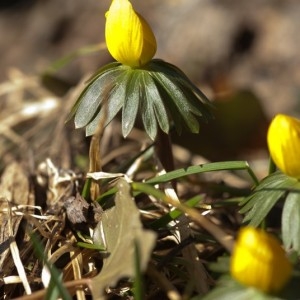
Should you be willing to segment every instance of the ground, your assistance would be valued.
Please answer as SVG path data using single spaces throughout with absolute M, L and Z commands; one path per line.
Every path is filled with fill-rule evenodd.
M 17 258 L 9 255 L 7 240 L 9 236 L 15 237 L 21 252 L 20 256 L 33 290 L 41 289 L 41 264 L 36 260 L 31 261 L 32 246 L 23 227 L 28 225 L 36 229 L 42 239 L 43 245 L 54 254 L 60 242 L 72 243 L 78 238 L 74 232 L 74 226 L 66 214 L 67 208 L 58 201 L 58 206 L 53 205 L 52 200 L 76 196 L 77 191 L 81 192 L 86 174 L 91 167 L 88 154 L 91 138 L 85 137 L 83 130 L 75 130 L 72 120 L 66 123 L 69 112 L 91 74 L 104 64 L 113 61 L 104 46 L 104 14 L 111 1 L 50 0 L 46 1 L 25 0 L 2 3 L 0 13 L 0 70 L 0 169 L 1 173 L 0 198 L 2 202 L 0 268 L 5 277 L 18 274 Z M 132 1 L 153 27 L 158 43 L 158 50 L 156 56 L 180 67 L 189 77 L 216 105 L 215 120 L 201 126 L 200 135 L 172 135 L 175 168 L 185 168 L 211 161 L 248 160 L 259 178 L 263 178 L 268 172 L 268 155 L 265 136 L 269 121 L 277 113 L 284 113 L 300 116 L 300 108 L 298 101 L 300 84 L 298 47 L 300 43 L 298 32 L 300 4 L 296 0 L 282 1 L 224 1 L 172 0 L 163 1 L 151 0 L 144 3 Z M 136 128 L 125 141 L 120 134 L 120 125 L 117 119 L 106 130 L 101 140 L 101 163 L 103 171 L 114 173 L 133 159 L 138 171 L 133 178 L 138 181 L 155 175 L 155 171 L 159 166 L 153 153 L 140 164 L 136 158 L 151 142 L 141 128 Z M 178 196 L 186 200 L 196 195 L 205 195 L 205 205 L 248 193 L 252 183 L 246 173 L 215 172 L 202 176 L 191 175 L 186 181 L 178 183 Z M 212 210 L 207 209 L 211 221 L 225 228 L 223 232 L 233 237 L 241 221 L 236 208 L 221 208 Z M 191 222 L 193 234 L 202 241 L 187 241 L 197 247 L 198 255 L 206 262 L 213 261 L 218 253 L 225 248 L 204 238 L 201 224 Z M 78 57 L 54 72 L 48 72 L 52 63 L 80 48 L 99 44 L 99 51 Z M 138 207 L 147 211 L 157 217 L 170 209 L 167 205 L 152 204 L 148 196 L 137 199 Z M 35 217 L 15 215 L 10 209 L 24 213 L 23 207 L 17 209 L 15 205 L 34 205 L 36 210 L 27 207 L 26 213 L 33 213 L 46 220 L 47 225 L 40 225 Z M 164 241 L 164 235 L 171 236 L 168 230 L 159 234 L 158 254 L 174 248 L 174 241 Z M 1 285 L 9 297 L 23 296 L 24 292 L 21 284 Z M 71 282 L 73 277 L 68 275 L 72 267 L 68 264 L 71 260 L 60 256 L 61 265 L 57 266 Z M 167 278 L 183 293 L 183 279 L 175 271 L 174 278 Z M 100 271 L 99 259 L 92 255 L 95 266 L 93 272 Z M 52 245 L 47 245 L 46 241 L 48 236 L 55 237 Z M 155 281 L 148 273 L 150 291 Z M 97 222 L 91 223 L 85 221 L 87 228 L 93 228 Z M 143 213 L 142 223 L 147 226 L 147 215 Z M 82 254 L 85 259 L 91 252 L 85 249 Z M 212 286 L 211 278 L 205 278 L 207 285 Z M 121 282 L 125 287 L 131 289 L 128 282 Z M 122 288 L 111 293 L 121 294 Z M 200 206 L 199 211 L 205 211 L 205 206 Z M 88 210 L 91 204 L 82 204 Z M 74 249 L 69 247 L 66 252 L 71 253 Z M 10 226 L 8 216 L 13 217 Z M 109 190 L 109 186 L 104 186 L 104 191 Z M 195 290 L 205 288 L 198 285 Z

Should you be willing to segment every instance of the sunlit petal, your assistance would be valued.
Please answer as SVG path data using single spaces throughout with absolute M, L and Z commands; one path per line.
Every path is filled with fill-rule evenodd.
M 115 59 L 123 64 L 135 67 L 142 66 L 151 60 L 155 54 L 156 50 L 156 39 L 150 27 L 143 17 L 136 13 L 128 0 L 113 0 L 109 10 L 106 14 L 106 27 L 105 31 L 106 43 L 109 51 Z
M 268 137 L 267 137 L 270 154 L 274 162 L 281 171 L 288 175 L 296 178 L 300 178 L 300 120 L 283 114 L 278 114 L 272 121 L 269 127 L 268 133 Z
M 231 274 L 237 281 L 246 286 L 256 288 L 263 292 L 270 293 L 277 292 L 281 290 L 287 282 L 291 275 L 292 267 L 278 241 L 275 237 L 262 230 L 250 227 L 245 227 L 240 231 L 231 260 Z

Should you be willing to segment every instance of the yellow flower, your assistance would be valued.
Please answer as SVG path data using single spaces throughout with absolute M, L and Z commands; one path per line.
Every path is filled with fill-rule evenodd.
M 262 230 L 250 227 L 246 227 L 240 230 L 231 259 L 231 263 L 230 268 L 232 277 L 245 286 L 257 288 L 257 289 L 266 293 L 272 293 L 280 291 L 291 277 L 292 267 L 278 241 L 275 237 Z
M 294 118 L 283 114 L 277 114 L 269 126 L 267 138 L 270 154 L 274 162 L 280 170 L 284 173 L 288 175 L 296 178 L 300 178 L 300 120 Z
M 106 26 L 105 30 L 106 42 L 109 51 L 114 58 L 121 63 L 133 67 L 139 67 L 144 65 L 152 59 L 156 51 L 156 39 L 150 27 L 143 17 L 136 13 L 128 0 L 113 0 L 111 5 L 106 15 Z

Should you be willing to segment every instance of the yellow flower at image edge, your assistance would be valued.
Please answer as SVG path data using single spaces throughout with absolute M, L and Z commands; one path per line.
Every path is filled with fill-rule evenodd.
M 281 290 L 288 281 L 291 275 L 292 267 L 279 243 L 275 237 L 262 230 L 250 227 L 246 227 L 240 230 L 231 259 L 230 269 L 232 277 L 242 284 L 249 287 L 253 287 L 265 293 L 275 293 Z
M 270 154 L 274 162 L 281 171 L 287 175 L 296 178 L 300 178 L 300 120 L 283 114 L 278 114 L 271 122 L 268 131 L 267 139 L 269 148 Z
M 106 23 L 105 34 L 107 47 L 111 55 L 120 63 L 133 67 L 139 67 L 144 65 L 152 59 L 156 51 L 156 39 L 150 27 L 143 17 L 136 13 L 128 0 L 113 0 L 111 5 L 106 15 Z

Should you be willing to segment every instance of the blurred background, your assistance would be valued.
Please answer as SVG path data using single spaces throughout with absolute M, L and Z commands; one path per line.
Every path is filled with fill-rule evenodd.
M 199 135 L 173 136 L 174 141 L 192 152 L 214 161 L 240 159 L 247 159 L 254 162 L 258 168 L 265 170 L 267 155 L 265 136 L 269 121 L 277 113 L 284 113 L 300 117 L 300 36 L 298 31 L 300 27 L 300 2 L 296 0 L 254 0 L 250 1 L 228 0 L 149 0 L 145 1 L 131 0 L 134 6 L 150 23 L 157 38 L 158 48 L 156 56 L 176 65 L 183 70 L 194 83 L 215 103 L 215 121 L 203 125 Z M 41 77 L 53 62 L 83 47 L 104 42 L 104 14 L 110 4 L 111 0 L 1 0 L 0 5 L 0 140 L 0 152 L 2 163 L 12 158 L 17 148 L 20 157 L 25 155 L 20 149 L 30 148 L 30 157 L 38 160 L 50 155 L 62 155 L 62 149 L 66 147 L 72 152 L 72 146 L 65 144 L 66 139 L 81 139 L 84 134 L 81 130 L 75 132 L 72 122 L 68 123 L 65 133 L 60 132 L 68 112 L 83 86 L 83 81 L 104 64 L 112 60 L 105 48 L 91 54 L 79 57 L 50 75 Z M 24 110 L 31 106 L 31 112 Z

